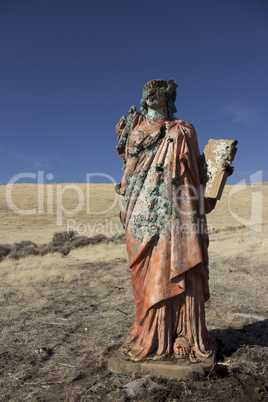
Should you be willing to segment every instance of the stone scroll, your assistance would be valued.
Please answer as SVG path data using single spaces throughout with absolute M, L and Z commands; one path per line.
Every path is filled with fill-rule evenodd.
M 236 145 L 239 142 L 235 140 L 223 139 L 218 140 L 210 139 L 208 143 L 205 147 L 204 151 L 199 164 L 201 178 L 202 182 L 205 187 L 205 197 L 220 200 L 227 178 L 232 174 L 233 168 L 231 164 L 235 156 L 237 150 Z

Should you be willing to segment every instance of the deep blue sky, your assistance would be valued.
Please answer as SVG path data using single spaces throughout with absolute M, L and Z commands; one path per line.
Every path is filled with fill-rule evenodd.
M 267 145 L 268 111 L 268 5 L 266 0 L 137 0 L 133 1 L 49 0 L 0 0 L 0 53 L 1 57 L 0 126 L 0 184 L 8 182 L 14 174 L 42 170 L 46 173 L 53 173 L 55 182 L 85 182 L 87 173 L 99 172 L 109 174 L 119 181 L 122 175 L 122 162 L 115 150 L 116 143 L 115 126 L 122 115 L 127 113 L 129 107 L 134 104 L 138 109 L 143 85 L 151 79 L 160 78 L 165 79 L 174 78 L 179 85 L 176 105 L 178 111 L 176 116 L 194 124 L 202 151 L 209 138 L 233 138 L 239 141 L 234 174 L 228 183 L 235 184 L 259 170 L 263 170 L 263 180 L 268 181 Z

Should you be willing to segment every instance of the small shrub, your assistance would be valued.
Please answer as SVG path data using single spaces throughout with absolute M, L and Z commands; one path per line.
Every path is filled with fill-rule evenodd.
M 5 245 L 0 245 L 0 261 L 2 261 L 5 257 L 11 253 L 11 246 L 7 244 L 6 245 L 4 244 Z
M 37 248 L 37 245 L 34 243 L 30 241 L 22 241 L 18 243 L 15 243 L 12 247 L 13 250 L 19 252 L 23 250 L 33 250 Z
M 66 242 L 73 241 L 73 240 L 76 236 L 76 232 L 74 231 L 67 231 L 65 232 L 58 232 L 54 233 L 51 243 L 52 246 L 60 246 L 65 244 Z
M 58 232 L 54 233 L 51 243 L 38 245 L 30 241 L 22 241 L 18 243 L 11 245 L 6 244 L 0 246 L 0 261 L 1 261 L 8 256 L 13 259 L 17 260 L 21 258 L 25 257 L 29 255 L 38 255 L 43 256 L 47 254 L 56 252 L 61 253 L 66 256 L 72 250 L 77 248 L 81 248 L 89 245 L 93 245 L 103 243 L 108 243 L 112 242 L 116 244 L 121 244 L 125 242 L 125 234 L 116 235 L 110 238 L 100 234 L 94 237 L 77 236 L 76 232 L 72 231 L 68 231 L 64 232 Z
M 124 244 L 126 240 L 125 235 L 126 234 L 123 233 L 116 235 L 111 238 L 110 241 L 111 241 L 116 244 Z

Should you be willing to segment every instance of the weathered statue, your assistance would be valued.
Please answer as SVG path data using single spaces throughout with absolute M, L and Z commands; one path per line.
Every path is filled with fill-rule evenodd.
M 211 347 L 205 321 L 204 303 L 209 299 L 208 274 L 208 240 L 205 215 L 215 207 L 216 200 L 204 197 L 203 188 L 200 182 L 198 163 L 200 156 L 196 133 L 192 124 L 174 118 L 177 83 L 172 79 L 168 81 L 154 79 L 145 85 L 141 102 L 141 114 L 132 106 L 127 117 L 123 116 L 116 127 L 118 138 L 117 150 L 125 163 L 124 174 L 121 182 L 115 190 L 124 197 L 121 219 L 126 235 L 126 243 L 131 273 L 131 279 L 136 305 L 136 320 L 128 335 L 128 342 L 123 351 L 137 361 L 149 356 L 157 359 L 172 354 L 178 357 L 189 355 L 192 359 L 203 360 L 211 356 Z

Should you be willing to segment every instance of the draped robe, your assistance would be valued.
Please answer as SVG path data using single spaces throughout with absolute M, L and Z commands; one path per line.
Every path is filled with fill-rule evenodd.
M 117 151 L 126 163 L 120 191 L 125 196 L 120 216 L 126 235 L 126 244 L 131 272 L 131 279 L 136 305 L 136 320 L 127 337 L 131 342 L 130 353 L 137 361 L 153 353 L 157 356 L 163 356 L 178 352 L 178 348 L 185 347 L 187 351 L 200 359 L 207 358 L 210 354 L 208 342 L 209 337 L 205 324 L 204 302 L 209 299 L 208 276 L 208 258 L 207 253 L 208 241 L 205 212 L 205 202 L 200 183 L 198 168 L 199 149 L 195 129 L 191 124 L 176 119 L 172 121 L 149 119 L 136 111 L 129 122 L 123 117 L 117 125 L 118 144 Z

